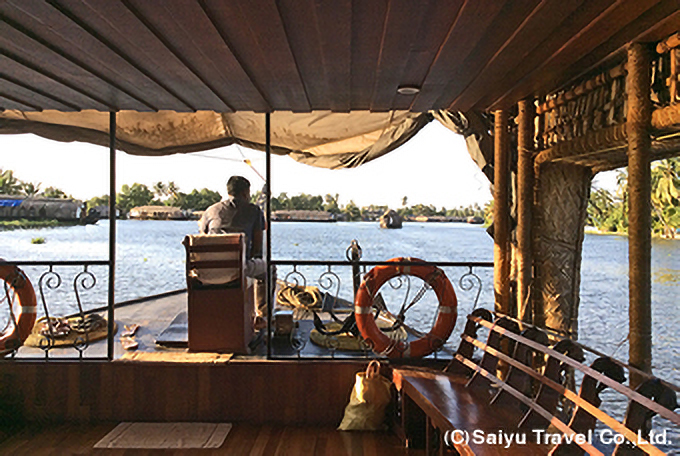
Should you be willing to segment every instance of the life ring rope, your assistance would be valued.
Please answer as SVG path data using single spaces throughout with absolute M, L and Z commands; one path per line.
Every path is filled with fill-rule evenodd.
M 394 358 L 419 357 L 426 356 L 441 347 L 448 339 L 455 326 L 457 315 L 457 298 L 450 282 L 443 271 L 434 265 L 415 258 L 395 258 L 388 261 L 401 264 L 377 266 L 367 273 L 359 288 L 355 301 L 355 315 L 358 327 L 363 336 L 374 351 L 380 355 Z M 373 302 L 377 292 L 383 285 L 393 278 L 402 275 L 411 275 L 421 279 L 434 290 L 439 302 L 436 319 L 430 332 L 411 342 L 395 341 L 388 336 L 378 328 L 372 315 Z M 406 311 L 422 297 L 417 295 L 408 306 L 403 305 L 398 317 L 403 318 Z M 424 294 L 427 290 L 422 288 L 419 293 Z M 412 264 L 402 265 L 405 261 Z

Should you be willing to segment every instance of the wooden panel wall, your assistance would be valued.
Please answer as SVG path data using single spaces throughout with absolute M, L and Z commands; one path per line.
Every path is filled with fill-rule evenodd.
M 365 368 L 365 363 L 355 362 L 233 361 L 223 365 L 105 362 L 54 362 L 50 363 L 8 362 L 0 364 L 0 401 L 16 408 L 26 421 L 179 421 L 245 421 L 257 423 L 336 425 L 340 422 L 354 382 L 354 374 Z

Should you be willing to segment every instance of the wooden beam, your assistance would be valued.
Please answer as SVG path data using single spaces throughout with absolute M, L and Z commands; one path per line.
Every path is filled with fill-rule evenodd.
M 650 131 L 651 127 L 650 72 L 650 54 L 648 49 L 640 43 L 632 43 L 628 49 L 628 72 L 626 86 L 628 105 L 627 119 L 628 151 L 629 232 L 629 363 L 645 372 L 651 372 L 652 345 L 651 324 L 651 145 Z M 631 387 L 635 387 L 643 380 L 637 376 L 630 376 Z
M 495 310 L 504 314 L 510 314 L 510 285 L 509 281 L 511 257 L 510 252 L 510 227 L 509 174 L 509 154 L 508 115 L 506 110 L 497 110 L 495 114 L 494 191 L 494 278 Z
M 534 173 L 533 164 L 534 150 L 533 143 L 534 103 L 529 100 L 521 100 L 518 105 L 518 166 L 517 186 L 518 198 L 517 215 L 518 219 L 517 230 L 517 315 L 520 320 L 530 322 L 532 321 L 531 308 L 528 304 L 530 285 L 533 278 L 532 237 L 531 227 L 532 223 L 532 210 L 534 199 Z

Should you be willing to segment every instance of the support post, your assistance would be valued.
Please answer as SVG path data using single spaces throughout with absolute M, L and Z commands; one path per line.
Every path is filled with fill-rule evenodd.
M 107 335 L 107 357 L 109 361 L 113 360 L 114 354 L 114 322 L 115 288 L 116 246 L 116 146 L 115 148 L 117 123 L 116 112 L 110 112 L 109 121 L 109 168 L 110 174 L 109 197 L 109 259 L 108 290 L 108 309 L 107 316 L 108 320 Z
M 276 285 L 272 283 L 273 276 L 271 262 L 271 115 L 268 111 L 265 115 L 265 136 L 266 168 L 265 172 L 266 182 L 265 188 L 266 198 L 265 200 L 266 204 L 265 208 L 266 214 L 266 268 L 267 272 L 266 281 L 267 328 L 267 358 L 271 358 L 271 347 L 272 343 L 271 339 L 272 317 L 273 305 L 272 300 L 273 288 Z
M 629 239 L 629 364 L 643 371 L 651 372 L 652 345 L 651 324 L 651 173 L 650 169 L 651 157 L 651 141 L 650 137 L 651 117 L 650 82 L 651 78 L 650 57 L 648 49 L 639 43 L 632 43 L 628 49 L 628 53 L 626 89 L 628 106 L 627 117 L 628 151 Z M 631 374 L 631 387 L 636 387 L 642 379 Z
M 510 245 L 510 224 L 509 183 L 510 179 L 509 166 L 509 155 L 508 120 L 507 111 L 503 110 L 495 110 L 494 163 L 494 276 L 495 311 L 510 315 L 510 285 L 509 281 L 511 260 Z
M 518 140 L 517 215 L 517 315 L 520 320 L 527 322 L 532 322 L 532 307 L 529 301 L 529 292 L 533 277 L 532 234 L 531 228 L 532 222 L 532 209 L 534 200 L 533 137 L 534 105 L 532 101 L 523 100 L 518 103 Z

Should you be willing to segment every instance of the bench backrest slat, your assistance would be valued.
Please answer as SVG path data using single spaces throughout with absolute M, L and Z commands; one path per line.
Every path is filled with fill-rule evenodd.
M 569 427 L 551 413 L 532 400 L 526 397 L 522 392 L 518 391 L 509 385 L 501 381 L 498 377 L 482 368 L 471 361 L 457 354 L 456 357 L 460 362 L 473 369 L 476 367 L 476 372 L 485 377 L 492 382 L 496 382 L 498 386 L 529 407 L 555 427 L 566 435 L 571 436 L 575 434 Z M 599 455 L 604 456 L 604 454 L 598 450 L 586 440 L 578 442 L 578 445 L 591 455 Z M 506 355 L 499 352 L 497 354 L 501 360 Z
M 638 436 L 618 421 L 585 400 L 572 391 L 553 380 L 545 377 L 530 367 L 486 345 L 480 341 L 466 336 L 467 342 L 483 350 L 488 350 L 499 359 L 526 373 L 536 380 L 549 387 L 588 412 L 614 431 L 625 436 L 628 440 L 637 441 Z M 523 397 L 514 396 L 519 400 L 533 409 L 541 416 L 550 422 L 557 421 L 568 429 L 567 436 L 575 432 L 540 406 L 513 388 L 512 390 Z M 640 448 L 649 454 L 656 455 L 664 455 L 664 453 L 642 439 Z M 479 365 L 457 354 L 456 359 L 471 369 L 481 371 Z M 504 387 L 505 383 L 490 374 L 497 380 L 489 379 L 498 382 L 504 390 L 513 393 Z M 559 429 L 564 433 L 564 429 Z
M 522 370 L 510 365 L 506 381 L 510 386 L 523 393 L 528 397 L 532 397 L 532 377 Z M 537 352 L 524 344 L 517 343 L 512 358 L 527 366 L 532 367 Z M 511 395 L 507 394 L 503 389 L 500 389 L 490 403 L 513 407 L 521 407 L 518 400 Z M 540 343 L 546 347 L 549 343 L 548 337 L 543 332 L 530 328 L 521 333 L 522 336 Z
M 616 391 L 635 401 L 664 418 L 680 426 L 680 415 L 670 410 L 608 377 L 597 371 L 547 347 L 542 346 L 534 341 L 529 340 L 488 322 L 474 317 L 469 317 L 491 330 L 499 332 L 512 339 L 551 356 L 564 363 L 596 379 Z

